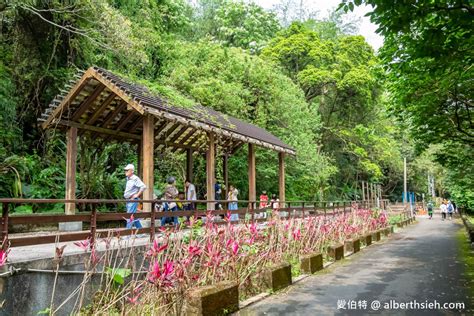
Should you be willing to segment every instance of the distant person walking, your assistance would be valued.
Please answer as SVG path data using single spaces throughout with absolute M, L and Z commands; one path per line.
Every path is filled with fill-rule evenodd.
M 454 207 L 452 203 L 450 202 L 452 201 L 448 201 L 447 208 L 447 212 L 449 216 L 449 219 L 452 220 L 454 209 Z
M 126 177 L 126 184 L 124 194 L 124 198 L 128 200 L 138 200 L 147 187 L 141 180 L 139 177 L 134 174 L 134 164 L 129 164 L 124 168 Z M 138 202 L 127 202 L 126 205 L 127 213 L 131 213 L 133 214 L 137 212 Z M 137 229 L 142 228 L 141 223 L 139 219 L 136 219 L 127 221 L 126 228 L 131 229 L 134 225 Z
M 447 204 L 445 200 L 443 200 L 440 206 L 440 208 L 443 222 L 446 218 L 447 212 Z
M 428 213 L 430 221 L 431 220 L 433 216 L 433 213 L 434 205 L 432 201 L 429 201 L 427 205 Z

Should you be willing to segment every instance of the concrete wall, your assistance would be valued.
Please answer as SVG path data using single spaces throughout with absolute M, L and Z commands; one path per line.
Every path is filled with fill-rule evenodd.
M 54 285 L 55 273 L 33 272 L 24 272 L 28 269 L 55 270 L 55 265 L 52 258 L 15 263 L 4 266 L 2 272 L 7 271 L 12 267 L 23 270 L 8 276 L 0 277 L 0 302 L 4 302 L 0 310 L 0 316 L 22 315 L 37 315 L 39 311 L 49 308 Z M 58 274 L 54 300 L 54 304 L 56 307 L 63 303 L 78 287 L 84 279 L 84 274 Z M 83 253 L 81 254 L 74 254 L 65 256 L 60 266 L 59 270 L 74 271 L 85 271 L 84 262 L 89 261 L 90 253 Z M 93 276 L 85 288 L 84 306 L 90 302 L 92 294 L 99 288 L 101 275 L 99 274 Z M 80 295 L 80 291 L 76 295 L 69 300 L 55 315 L 70 315 Z M 134 261 L 136 266 L 140 266 L 144 258 L 145 246 L 135 246 L 133 249 L 135 256 Z M 130 249 L 123 249 L 118 252 L 114 252 L 114 256 L 123 257 L 128 255 Z M 99 265 L 97 271 L 102 271 L 102 266 Z M 100 257 L 103 252 L 97 252 Z

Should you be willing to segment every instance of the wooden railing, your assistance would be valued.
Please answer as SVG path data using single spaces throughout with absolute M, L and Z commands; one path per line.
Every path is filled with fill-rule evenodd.
M 192 202 L 197 206 L 196 210 L 164 211 L 157 211 L 158 207 L 164 203 L 188 203 L 190 201 L 140 200 L 139 203 L 151 205 L 151 211 L 133 213 L 134 219 L 150 219 L 150 227 L 138 229 L 121 228 L 97 230 L 97 222 L 130 220 L 132 213 L 120 212 L 101 212 L 97 211 L 99 205 L 118 205 L 135 201 L 120 199 L 115 200 L 95 199 L 79 199 L 75 200 L 55 199 L 0 199 L 2 207 L 1 237 L 3 247 L 13 247 L 90 239 L 90 244 L 93 245 L 96 238 L 108 237 L 112 232 L 116 237 L 134 234 L 150 234 L 150 240 L 154 240 L 156 232 L 159 228 L 156 224 L 156 219 L 179 217 L 206 217 L 209 211 L 214 216 L 233 214 L 237 214 L 253 222 L 267 221 L 266 217 L 260 215 L 271 209 L 278 210 L 281 217 L 288 218 L 320 215 L 329 216 L 344 212 L 350 212 L 351 208 L 356 205 L 360 208 L 367 208 L 376 207 L 374 201 L 337 201 L 333 202 L 323 201 L 278 201 L 278 207 L 267 200 L 268 206 L 264 208 L 259 208 L 261 202 L 244 200 L 234 201 L 226 201 L 222 200 L 216 201 L 201 200 Z M 45 235 L 25 236 L 9 236 L 9 226 L 25 224 L 43 225 L 48 224 L 69 223 L 71 222 L 82 222 L 91 224 L 89 230 L 63 233 L 51 232 Z M 89 205 L 91 212 L 82 212 L 73 215 L 59 214 L 46 214 L 14 215 L 10 214 L 10 207 L 18 205 L 72 203 L 76 205 Z M 199 207 L 211 203 L 220 204 L 223 209 L 208 211 L 204 208 Z M 245 207 L 229 211 L 228 204 L 236 201 L 240 206 L 245 205 Z M 381 203 L 385 209 L 386 202 Z M 216 224 L 226 223 L 224 220 Z

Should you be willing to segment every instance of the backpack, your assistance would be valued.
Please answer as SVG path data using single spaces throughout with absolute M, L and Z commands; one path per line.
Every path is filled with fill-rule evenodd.
M 449 212 L 453 212 L 453 205 L 452 204 L 448 204 L 447 211 Z

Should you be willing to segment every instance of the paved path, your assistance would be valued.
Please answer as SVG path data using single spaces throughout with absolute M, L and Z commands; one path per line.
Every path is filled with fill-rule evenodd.
M 305 279 L 282 292 L 271 296 L 238 312 L 238 315 L 359 315 L 373 314 L 396 315 L 474 315 L 473 306 L 473 299 L 468 290 L 468 280 L 463 276 L 464 265 L 458 258 L 459 243 L 456 234 L 462 227 L 459 220 L 442 222 L 439 218 L 432 220 L 421 217 L 419 222 L 401 230 L 382 243 L 374 244 L 361 252 L 331 266 L 327 270 Z M 440 303 L 451 302 L 464 302 L 467 308 L 462 311 L 420 310 L 388 311 L 381 308 L 375 312 L 370 307 L 373 300 L 379 300 L 383 304 L 393 300 L 400 302 L 409 302 L 414 300 L 418 302 L 435 301 Z M 367 301 L 367 309 L 360 308 L 354 309 L 338 309 L 338 300 Z

